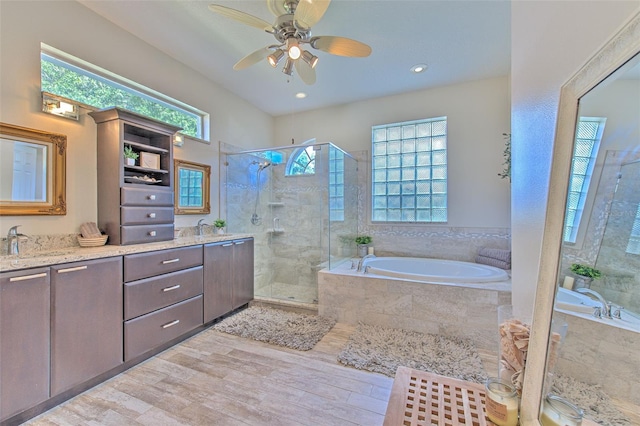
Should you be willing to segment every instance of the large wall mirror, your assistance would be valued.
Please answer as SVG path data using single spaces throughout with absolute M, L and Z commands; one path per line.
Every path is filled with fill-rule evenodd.
M 174 210 L 175 214 L 210 214 L 210 182 L 211 166 L 183 160 L 174 159 L 174 173 L 175 191 Z
M 538 424 L 550 405 L 544 402 L 548 393 L 558 394 L 584 411 L 585 424 L 597 423 L 615 425 L 640 424 L 640 288 L 640 14 L 638 14 L 562 88 L 539 280 L 529 356 L 527 360 L 522 405 L 523 424 Z M 596 279 L 583 281 L 570 267 L 575 264 L 597 269 Z M 562 339 L 558 350 L 547 350 L 554 338 Z
M 0 215 L 66 215 L 66 149 L 67 139 L 65 135 L 46 132 L 8 124 L 0 123 Z

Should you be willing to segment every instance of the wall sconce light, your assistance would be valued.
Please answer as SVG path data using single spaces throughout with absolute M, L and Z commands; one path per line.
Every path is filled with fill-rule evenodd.
M 54 115 L 78 121 L 79 119 L 79 105 L 67 99 L 56 96 L 46 92 L 42 92 L 42 111 Z
M 184 144 L 184 136 L 183 134 L 178 132 L 178 133 L 175 134 L 173 138 L 173 145 L 178 147 L 182 147 Z

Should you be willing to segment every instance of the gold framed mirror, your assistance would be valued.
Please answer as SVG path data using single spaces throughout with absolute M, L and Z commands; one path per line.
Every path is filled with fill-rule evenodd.
M 0 215 L 66 215 L 66 154 L 67 136 L 60 134 L 52 133 L 4 123 L 0 123 Z
M 561 88 L 560 101 L 547 208 L 537 291 L 521 406 L 521 424 L 541 425 L 539 418 L 550 383 L 546 381 L 552 373 L 570 373 L 569 377 L 600 389 L 610 379 L 630 397 L 638 393 L 629 387 L 637 386 L 616 379 L 605 366 L 627 368 L 629 361 L 637 356 L 640 333 L 636 331 L 633 339 L 621 338 L 618 331 L 603 331 L 590 309 L 581 324 L 562 318 L 569 325 L 560 347 L 560 353 L 550 350 L 552 320 L 560 319 L 558 312 L 565 309 L 558 302 L 554 310 L 554 304 L 561 288 L 570 287 L 574 281 L 565 279 L 571 262 L 597 264 L 594 259 L 587 263 L 584 255 L 567 256 L 568 252 L 582 246 L 595 246 L 593 228 L 587 229 L 580 237 L 580 230 L 573 235 L 573 246 L 564 242 L 570 234 L 565 218 L 571 206 L 568 198 L 577 167 L 574 160 L 577 132 L 583 117 L 598 115 L 609 115 L 613 119 L 612 109 L 603 109 L 596 113 L 592 108 L 582 109 L 591 95 L 612 84 L 608 77 L 617 75 L 622 68 L 632 64 L 640 54 L 640 14 L 637 14 Z M 623 148 L 607 146 L 608 141 L 602 141 L 605 152 L 600 152 L 596 157 L 600 163 L 600 170 L 595 165 L 596 174 L 592 176 L 593 188 L 617 178 L 604 170 L 612 162 L 607 158 L 617 155 L 617 169 L 621 168 L 629 158 L 628 152 L 623 155 L 613 153 L 620 149 L 638 153 L 637 133 L 628 131 L 613 133 L 618 139 L 622 134 L 631 139 L 631 145 Z M 606 203 L 609 213 L 595 211 L 600 200 L 594 200 L 595 194 L 590 194 L 592 199 L 581 204 L 587 224 L 592 216 L 606 217 L 611 211 L 611 203 Z M 579 355 L 569 353 L 569 362 L 561 372 L 563 354 L 571 345 L 578 349 Z M 584 328 L 594 341 L 578 340 L 569 336 Z M 599 238 L 598 246 L 593 251 L 598 253 L 603 238 Z M 636 380 L 636 374 L 627 374 L 627 379 Z M 546 369 L 552 358 L 555 365 L 550 369 Z M 629 357 L 626 362 L 619 362 L 625 354 Z M 640 124 L 636 115 L 635 132 Z M 638 201 L 635 201 L 634 217 L 638 208 Z M 635 103 L 639 99 L 635 91 Z M 620 98 L 614 102 L 620 104 Z
M 174 210 L 175 214 L 210 214 L 210 181 L 211 167 L 208 165 L 182 160 L 174 159 Z

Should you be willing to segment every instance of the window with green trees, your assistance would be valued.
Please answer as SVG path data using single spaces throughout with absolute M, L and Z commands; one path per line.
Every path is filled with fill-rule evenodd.
M 182 103 L 161 95 L 164 99 L 144 92 L 145 87 L 135 84 L 124 84 L 125 79 L 118 80 L 117 76 L 107 71 L 94 66 L 79 66 L 63 60 L 43 50 L 41 54 L 41 90 L 100 109 L 112 107 L 119 107 L 161 121 L 183 128 L 181 132 L 187 135 L 203 139 L 203 123 L 205 115 L 194 108 L 189 109 L 177 105 Z M 104 74 L 108 74 L 112 78 L 106 78 Z M 147 89 L 149 93 L 154 91 Z

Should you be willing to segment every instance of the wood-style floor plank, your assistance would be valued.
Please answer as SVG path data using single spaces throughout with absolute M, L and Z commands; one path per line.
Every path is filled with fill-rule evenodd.
M 238 337 L 208 329 L 115 377 L 31 420 L 27 424 L 32 426 L 67 425 L 261 425 L 276 425 L 281 426 L 305 424 L 310 426 L 381 425 L 393 379 L 382 375 L 357 370 L 337 364 L 336 357 L 356 327 L 338 324 L 310 351 L 303 352 Z

